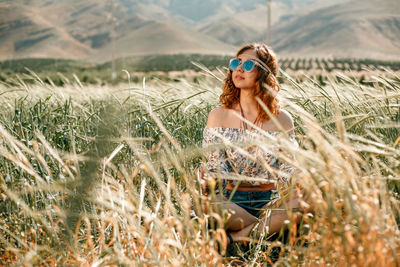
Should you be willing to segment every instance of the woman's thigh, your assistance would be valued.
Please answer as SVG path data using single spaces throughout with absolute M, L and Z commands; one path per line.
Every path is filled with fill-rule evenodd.
M 275 199 L 268 203 L 268 204 L 264 205 L 263 209 L 265 212 L 264 216 L 270 214 L 283 214 L 288 215 L 286 214 L 291 213 L 292 210 L 296 210 L 300 207 L 299 202 L 300 201 L 297 195 L 289 195 L 287 198 L 283 199 L 281 198 Z
M 249 225 L 257 221 L 257 217 L 252 215 L 243 208 L 234 203 L 229 201 L 222 195 L 216 195 L 214 204 L 215 203 L 218 209 L 221 213 L 226 212 L 228 213 L 228 219 L 225 226 L 227 229 L 235 231 L 240 230 Z
M 264 206 L 263 209 L 265 212 L 261 213 L 260 220 L 264 223 L 259 225 L 261 228 L 265 227 L 269 227 L 269 233 L 274 233 L 280 230 L 285 220 L 294 219 L 298 223 L 301 218 L 301 213 L 298 213 L 297 210 L 300 207 L 299 202 L 299 198 L 295 195 L 289 197 L 286 199 L 277 199 L 272 201 Z

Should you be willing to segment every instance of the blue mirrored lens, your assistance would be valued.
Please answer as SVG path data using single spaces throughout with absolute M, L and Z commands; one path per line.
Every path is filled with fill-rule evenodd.
M 248 60 L 242 63 L 242 68 L 243 70 L 248 72 L 252 71 L 255 65 L 255 62 L 252 60 Z M 233 71 L 239 67 L 241 63 L 240 59 L 236 58 L 234 58 L 230 60 L 229 64 L 229 68 L 232 72 Z
M 255 65 L 254 61 L 250 60 L 248 60 L 244 62 L 243 65 L 243 69 L 248 72 L 252 70 L 253 69 Z
M 235 58 L 233 59 L 231 59 L 229 65 L 229 69 L 232 71 L 236 69 L 239 65 L 240 63 L 239 59 Z

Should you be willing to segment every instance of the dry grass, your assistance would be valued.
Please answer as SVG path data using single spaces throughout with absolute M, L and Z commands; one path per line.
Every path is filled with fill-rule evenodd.
M 400 86 L 399 77 L 373 77 L 376 86 L 368 87 L 357 83 L 345 76 L 338 80 L 332 79 L 324 88 L 311 80 L 298 84 L 288 76 L 282 89 L 283 105 L 295 118 L 299 149 L 294 149 L 281 139 L 282 150 L 292 152 L 297 160 L 291 162 L 301 171 L 301 175 L 294 177 L 291 190 L 304 189 L 304 201 L 311 202 L 316 208 L 315 214 L 304 214 L 301 228 L 288 221 L 289 234 L 285 241 L 273 241 L 265 237 L 257 244 L 251 244 L 247 252 L 237 251 L 236 255 L 224 256 L 223 245 L 226 241 L 223 229 L 223 217 L 212 210 L 205 198 L 199 194 L 199 185 L 193 170 L 202 161 L 201 134 L 209 110 L 216 105 L 220 82 L 214 77 L 195 85 L 183 82 L 177 84 L 159 83 L 110 88 L 106 87 L 84 87 L 77 82 L 62 88 L 41 84 L 39 80 L 35 86 L 3 87 L 0 100 L 4 107 L 1 113 L 0 169 L 1 212 L 0 221 L 0 259 L 4 265 L 139 265 L 150 266 L 177 265 L 225 265 L 238 263 L 255 266 L 274 261 L 289 265 L 324 266 L 341 265 L 372 266 L 398 266 L 400 257 L 399 203 L 400 154 L 399 150 Z M 270 253 L 273 247 L 280 247 L 280 253 L 273 258 Z M 196 217 L 191 215 L 192 206 L 200 209 Z M 212 211 L 207 214 L 200 211 L 206 206 Z

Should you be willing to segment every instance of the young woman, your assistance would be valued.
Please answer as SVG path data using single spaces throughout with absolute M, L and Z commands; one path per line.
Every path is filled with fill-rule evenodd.
M 219 208 L 229 213 L 226 229 L 230 242 L 243 240 L 247 240 L 252 229 L 258 224 L 258 233 L 268 228 L 268 234 L 280 231 L 284 221 L 288 219 L 288 210 L 299 207 L 299 200 L 295 197 L 284 203 L 280 209 L 270 209 L 279 197 L 277 190 L 278 183 L 288 183 L 288 177 L 293 172 L 293 168 L 267 151 L 253 146 L 242 148 L 233 144 L 253 142 L 267 134 L 275 138 L 285 132 L 293 146 L 297 146 L 293 133 L 293 121 L 289 113 L 280 108 L 277 94 L 280 89 L 277 79 L 278 69 L 277 60 L 273 51 L 267 46 L 263 44 L 248 44 L 239 49 L 235 58 L 230 60 L 229 69 L 220 99 L 220 106 L 210 112 L 207 123 L 203 133 L 203 146 L 214 146 L 218 144 L 224 144 L 224 148 L 212 150 L 208 155 L 206 167 L 200 168 L 200 174 L 203 179 L 222 179 L 223 183 L 222 195 L 217 196 L 216 202 Z M 263 211 L 269 209 L 273 211 L 266 216 Z M 246 177 L 251 179 L 242 179 Z

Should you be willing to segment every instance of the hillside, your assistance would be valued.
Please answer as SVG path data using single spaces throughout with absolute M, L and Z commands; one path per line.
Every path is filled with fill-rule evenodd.
M 320 9 L 303 16 L 292 17 L 289 21 L 277 25 L 273 30 L 273 41 L 272 46 L 283 55 L 288 56 L 320 56 L 324 57 L 328 56 L 343 57 L 363 57 L 389 59 L 400 59 L 400 15 L 398 11 L 400 8 L 400 2 L 392 0 L 390 1 L 352 1 L 326 8 Z M 261 40 L 261 35 L 256 39 Z
M 149 4 L 144 1 L 126 1 L 120 0 L 111 5 L 110 1 L 102 0 L 97 1 L 93 0 L 84 1 L 72 0 L 46 1 L 33 0 L 29 2 L 18 0 L 0 3 L 0 60 L 31 57 L 36 58 L 58 58 L 73 59 L 110 60 L 112 56 L 113 38 L 117 58 L 132 55 L 190 53 L 223 54 L 230 53 L 234 50 L 231 45 L 226 44 L 206 35 L 187 28 L 171 20 L 169 11 L 156 3 Z
M 240 45 L 251 40 L 256 36 L 264 35 L 264 40 L 265 40 L 267 24 L 267 9 L 265 5 L 257 5 L 254 9 L 246 11 L 240 12 L 228 18 L 224 18 L 214 22 L 210 22 L 198 28 L 199 31 L 222 41 L 235 45 Z M 274 11 L 272 14 L 271 23 L 274 23 L 278 21 L 282 15 L 287 14 L 289 8 L 285 5 L 280 3 L 273 3 L 272 8 Z
M 86 56 L 92 52 L 91 48 L 72 37 L 65 28 L 53 23 L 48 16 L 44 16 L 45 10 L 34 6 L 29 6 L 17 4 L 0 3 L 0 59 L 4 59 L 30 57 L 40 57 L 69 58 L 74 59 Z
M 223 16 L 216 19 L 213 16 L 209 21 L 199 24 L 196 29 L 201 32 L 209 35 L 224 42 L 239 46 L 246 42 L 257 41 L 265 42 L 266 38 L 267 24 L 267 10 L 266 1 L 253 6 L 249 9 L 239 11 L 233 14 L 227 13 Z M 283 1 L 271 1 L 271 21 L 272 29 L 282 22 L 296 16 L 301 16 L 310 12 L 313 10 L 332 5 L 332 1 L 328 0 L 306 0 L 300 1 L 287 0 Z M 336 2 L 343 2 L 343 0 L 336 0 Z
M 46 0 L 3 0 L 0 4 L 0 60 L 24 58 L 46 58 L 85 59 L 99 61 L 111 60 L 114 49 L 115 57 L 124 57 L 134 55 L 192 53 L 207 54 L 223 54 L 232 53 L 241 44 L 254 41 L 265 42 L 266 38 L 267 11 L 264 0 L 250 0 L 245 2 L 237 0 L 194 0 L 189 2 L 185 0 L 113 0 Z M 283 57 L 324 57 L 328 56 L 391 59 L 400 59 L 400 2 L 396 0 L 386 0 L 380 1 L 340 0 L 333 2 L 329 0 L 272 0 L 272 47 Z
M 170 54 L 194 53 L 207 54 L 230 54 L 234 53 L 234 47 L 209 37 L 206 35 L 187 29 L 171 20 L 157 22 L 151 22 L 137 29 L 127 32 L 125 36 L 120 38 L 115 41 L 115 47 L 114 52 L 116 58 L 121 57 L 125 57 L 131 55 Z M 97 61 L 106 61 L 112 58 L 113 45 L 110 43 L 88 58 Z

